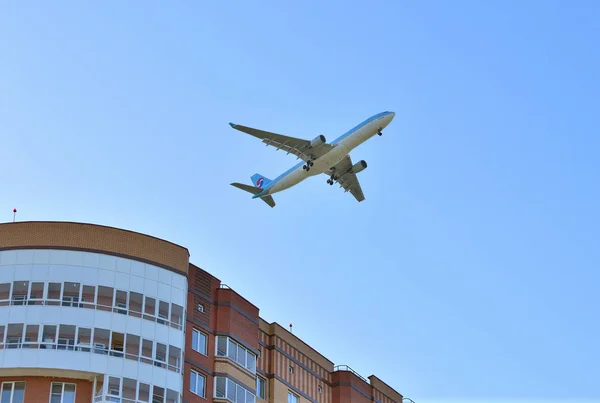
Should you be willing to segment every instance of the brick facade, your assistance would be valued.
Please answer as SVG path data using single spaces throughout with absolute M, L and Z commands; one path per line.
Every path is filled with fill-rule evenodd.
M 110 227 L 89 224 L 54 222 L 17 222 L 0 224 L 0 249 L 19 248 L 48 248 L 95 251 L 133 258 L 164 267 L 186 274 L 188 270 L 189 253 L 187 249 L 167 241 L 139 233 Z
M 339 370 L 332 362 L 277 323 L 269 323 L 260 318 L 259 309 L 236 292 L 221 284 L 220 280 L 189 262 L 189 254 L 186 248 L 149 236 L 119 229 L 87 224 L 47 222 L 0 223 L 0 249 L 45 248 L 84 250 L 123 256 L 155 264 L 186 275 L 188 284 L 185 327 L 186 332 L 183 383 L 183 403 L 214 402 L 215 376 L 225 377 L 255 392 L 257 378 L 252 372 L 226 357 L 215 357 L 217 335 L 228 337 L 258 356 L 256 360 L 256 373 L 265 380 L 266 403 L 286 403 L 290 392 L 298 396 L 301 403 L 402 403 L 402 395 L 376 377 L 362 378 L 349 369 Z M 40 377 L 0 378 L 7 381 L 26 380 L 25 402 L 48 402 L 52 378 Z M 77 384 L 76 403 L 91 402 L 92 383 L 83 380 L 73 380 Z M 190 374 L 192 370 L 206 378 L 204 396 L 199 396 L 190 391 Z M 207 336 L 206 355 L 192 349 L 192 333 L 195 328 Z
M 89 381 L 76 379 L 62 378 L 37 377 L 27 376 L 23 377 L 16 376 L 12 377 L 4 377 L 0 378 L 0 382 L 12 382 L 25 381 L 25 390 L 24 401 L 27 403 L 48 403 L 50 400 L 50 396 L 51 384 L 54 382 L 71 383 L 76 385 L 75 398 L 75 403 L 89 403 L 92 399 L 92 393 L 93 383 Z

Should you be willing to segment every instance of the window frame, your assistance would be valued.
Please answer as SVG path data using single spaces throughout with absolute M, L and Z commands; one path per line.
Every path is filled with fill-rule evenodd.
M 99 285 L 93 285 L 86 282 L 54 281 L 50 280 L 40 281 L 19 280 L 8 282 L 0 282 L 0 286 L 7 286 L 6 298 L 0 299 L 0 306 L 25 305 L 48 305 L 81 308 L 109 311 L 141 318 L 183 331 L 184 326 L 185 308 L 180 305 L 130 290 L 125 290 Z M 99 304 L 100 289 L 113 289 L 112 302 L 104 301 Z M 14 294 L 15 283 L 27 282 L 27 286 L 24 294 Z M 153 314 L 144 312 L 147 298 L 154 300 L 155 309 Z M 132 295 L 136 297 L 135 303 L 140 305 L 134 311 L 130 306 Z M 67 289 L 67 284 L 77 285 L 78 291 L 72 293 Z M 177 321 L 173 321 L 173 313 L 176 309 L 178 316 Z M 32 295 L 34 284 L 36 288 L 35 299 Z M 163 306 L 162 314 L 160 308 L 162 304 L 166 306 L 166 312 Z M 137 301 L 137 295 L 141 296 L 141 302 Z M 85 300 L 88 294 L 91 300 Z M 123 292 L 125 296 L 117 296 Z M 42 285 L 41 291 L 37 288 Z M 205 313 L 204 304 L 202 312 Z
M 300 397 L 296 394 L 294 393 L 290 390 L 288 390 L 288 403 L 299 403 L 299 401 Z M 291 397 L 295 398 L 292 400 L 290 400 L 290 396 Z
M 76 392 L 77 394 L 77 385 L 76 383 L 68 382 L 51 382 L 50 387 L 49 399 L 49 403 L 53 402 L 52 401 L 52 391 L 53 385 L 61 385 L 62 387 L 60 398 L 61 402 L 59 403 L 63 403 L 65 390 L 65 386 L 68 385 L 72 385 L 74 386 L 73 397 L 73 401 L 77 402 L 76 401 L 77 397 Z
M 226 400 L 233 403 L 237 402 L 237 391 L 241 388 L 244 392 L 244 402 L 248 401 L 247 400 L 247 393 L 254 397 L 253 401 L 256 403 L 257 396 L 245 387 L 245 385 L 239 384 L 227 377 L 221 376 L 214 376 L 213 394 L 213 398 Z M 225 379 L 225 397 L 217 397 L 217 385 L 219 379 Z M 234 392 L 234 400 L 232 400 L 228 397 L 231 386 L 233 386 Z
M 229 336 L 217 335 L 215 340 L 215 352 L 214 350 L 215 357 L 225 358 L 229 360 L 239 366 L 243 368 L 247 371 L 255 375 L 257 370 L 258 361 L 257 355 L 253 352 Z M 237 359 L 237 352 L 241 347 L 246 353 L 246 365 L 240 363 Z M 220 337 L 221 338 L 227 339 L 225 355 L 221 355 L 218 350 L 219 342 Z M 254 368 L 250 369 L 247 365 L 248 361 L 247 356 L 249 354 L 254 356 Z M 235 358 L 230 357 L 230 348 L 229 350 L 230 343 L 234 344 L 236 351 Z
M 256 378 L 256 398 L 258 398 L 262 400 L 267 400 L 267 379 L 262 377 L 262 376 L 257 375 Z M 263 385 L 262 393 L 263 391 L 263 396 L 260 395 L 259 381 L 262 381 L 262 387 Z
M 192 330 L 192 350 L 201 354 L 205 356 L 208 356 L 208 334 L 204 333 L 198 329 L 194 328 Z M 196 347 L 193 342 L 194 338 L 194 332 L 196 332 L 201 335 L 204 336 L 204 351 L 197 350 Z M 200 337 L 201 336 L 198 336 L 198 342 Z
M 22 383 L 24 384 L 23 393 L 23 402 L 25 402 L 25 398 L 24 400 L 25 395 L 26 385 L 26 381 L 4 381 L 0 383 L 0 394 L 4 389 L 4 385 L 7 384 L 11 384 L 11 393 L 9 403 L 13 403 L 14 396 L 15 386 L 18 383 Z
M 203 398 L 206 398 L 206 391 L 207 387 L 206 376 L 199 372 L 199 371 L 195 370 L 191 369 L 193 370 L 190 370 L 190 391 L 194 394 Z M 204 379 L 203 384 L 203 393 L 201 394 L 198 393 L 192 389 L 192 383 L 191 376 L 192 378 L 192 373 L 196 375 L 197 379 L 199 377 L 201 377 Z M 197 385 L 198 383 L 196 380 L 196 385 L 194 385 L 197 389 Z

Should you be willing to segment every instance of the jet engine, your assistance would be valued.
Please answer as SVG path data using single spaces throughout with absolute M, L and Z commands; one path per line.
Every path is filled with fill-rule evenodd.
M 310 142 L 310 146 L 311 148 L 315 148 L 325 143 L 326 143 L 326 139 L 324 135 L 319 135 Z
M 367 165 L 366 161 L 362 160 L 352 166 L 351 171 L 356 174 L 357 173 L 361 172 L 363 170 L 367 167 Z

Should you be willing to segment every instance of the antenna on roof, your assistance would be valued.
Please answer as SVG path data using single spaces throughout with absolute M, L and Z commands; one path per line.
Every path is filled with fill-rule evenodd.
M 293 327 L 292 323 L 289 324 L 290 331 L 292 334 L 292 327 Z
M 13 208 L 13 222 L 15 222 L 16 218 L 17 209 L 15 208 Z

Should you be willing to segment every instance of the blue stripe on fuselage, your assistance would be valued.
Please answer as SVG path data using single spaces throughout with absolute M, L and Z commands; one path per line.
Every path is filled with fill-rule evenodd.
M 351 135 L 366 125 L 375 120 L 379 118 L 387 115 L 391 113 L 387 111 L 375 115 L 367 119 L 353 128 L 336 139 L 330 144 L 334 145 L 339 144 L 342 140 Z M 258 198 L 267 194 L 270 188 L 271 188 L 282 178 L 286 176 L 293 171 L 301 166 L 306 162 L 302 161 L 291 168 L 287 171 L 280 175 L 272 181 L 259 193 L 253 196 L 253 198 Z
M 277 177 L 272 181 L 259 193 L 253 196 L 253 198 L 257 198 L 263 196 L 268 193 L 269 189 L 273 187 L 278 181 L 292 172 L 296 169 L 300 167 L 305 164 L 304 160 L 291 168 L 282 174 Z
M 392 112 L 387 112 L 387 111 L 375 115 L 367 119 L 350 130 L 332 142 L 331 144 L 338 144 L 344 139 L 360 129 L 361 128 L 373 121 L 379 118 L 389 114 Z

